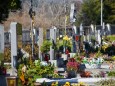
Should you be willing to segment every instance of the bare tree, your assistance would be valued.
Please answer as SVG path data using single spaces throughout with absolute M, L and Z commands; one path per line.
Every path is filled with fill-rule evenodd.
M 35 11 L 36 13 L 35 18 L 34 22 L 35 20 L 35 27 L 49 28 L 53 25 L 58 27 L 62 26 L 60 27 L 64 27 L 65 25 L 65 15 L 66 15 L 68 19 L 67 24 L 68 25 L 70 25 L 69 20 L 70 9 L 70 5 L 73 1 L 77 3 L 76 5 L 78 10 L 80 6 L 80 1 L 78 0 L 59 0 L 61 1 L 55 0 L 32 0 L 34 1 L 33 4 L 33 8 Z M 22 10 L 20 11 L 14 12 L 16 13 L 10 12 L 9 18 L 4 23 L 6 27 L 6 28 L 10 29 L 8 28 L 10 23 L 10 22 L 15 21 L 21 23 L 23 26 L 23 28 L 30 28 L 30 25 L 31 21 L 30 17 L 28 13 L 31 6 L 30 0 L 24 0 L 22 4 Z M 65 9 L 66 7 L 66 11 Z

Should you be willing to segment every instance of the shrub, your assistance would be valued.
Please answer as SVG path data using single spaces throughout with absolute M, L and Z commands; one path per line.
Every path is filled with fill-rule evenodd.
M 54 73 L 54 65 L 49 64 L 47 65 L 41 65 L 40 61 L 38 60 L 37 62 L 36 60 L 34 64 L 34 62 L 30 64 L 27 64 L 25 67 L 27 67 L 24 73 L 22 69 L 23 68 L 24 68 L 24 64 L 20 64 L 18 71 L 18 75 L 20 78 L 20 79 L 22 82 L 25 81 L 23 84 L 27 84 L 25 85 L 29 84 L 29 86 L 33 86 L 33 81 L 34 83 L 36 79 L 39 78 L 45 77 L 45 78 L 49 75 Z
M 46 40 L 42 43 L 44 44 L 40 47 L 41 52 L 46 53 L 49 51 L 50 51 L 50 47 L 52 44 L 50 41 Z
M 115 71 L 110 71 L 109 73 L 108 71 L 108 76 L 113 77 L 115 77 Z

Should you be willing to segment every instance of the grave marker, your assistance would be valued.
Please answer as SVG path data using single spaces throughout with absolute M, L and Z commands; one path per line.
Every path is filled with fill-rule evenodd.
M 42 46 L 43 42 L 43 28 L 39 28 L 39 32 L 38 35 L 39 33 L 38 38 L 39 51 L 39 57 L 41 60 L 42 62 L 42 57 L 40 47 Z
M 55 41 L 53 42 L 56 43 L 56 33 L 57 29 L 54 25 L 50 30 L 50 38 L 51 42 Z M 51 45 L 50 48 L 50 60 L 53 60 L 54 58 L 54 53 L 55 53 L 53 48 L 52 47 Z
M 17 60 L 16 62 L 17 56 L 17 48 L 18 44 L 18 38 L 17 40 L 18 35 L 22 35 L 22 28 L 21 24 L 20 24 L 16 22 L 11 22 L 10 27 L 11 41 L 11 64 L 12 68 L 16 68 Z M 20 42 L 22 39 L 19 40 Z M 20 38 L 21 38 L 21 37 L 20 36 Z
M 0 53 L 4 53 L 4 26 L 0 25 Z
M 3 59 L 4 55 L 4 28 L 1 24 L 0 26 L 0 65 L 1 65 L 4 58 Z
M 14 67 L 13 63 L 14 65 L 14 59 L 13 59 L 16 55 L 17 57 L 17 41 L 16 28 L 16 24 L 18 23 L 14 22 L 11 22 L 10 26 L 11 32 L 11 65 L 13 69 Z

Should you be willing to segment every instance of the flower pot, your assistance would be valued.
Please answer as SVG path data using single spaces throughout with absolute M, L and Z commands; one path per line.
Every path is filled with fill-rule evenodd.
M 77 74 L 76 75 L 76 71 L 72 70 L 68 71 L 68 78 L 75 78 Z
M 15 76 L 8 76 L 10 77 L 6 77 L 6 80 L 7 86 L 18 86 L 18 78 Z

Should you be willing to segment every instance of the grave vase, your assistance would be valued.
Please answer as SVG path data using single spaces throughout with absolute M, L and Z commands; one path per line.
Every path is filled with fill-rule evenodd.
M 6 77 L 6 80 L 7 86 L 18 86 L 18 77 L 14 76 L 8 76 L 10 77 Z
M 77 75 L 76 71 L 74 70 L 69 70 L 68 73 L 68 78 L 75 78 Z

